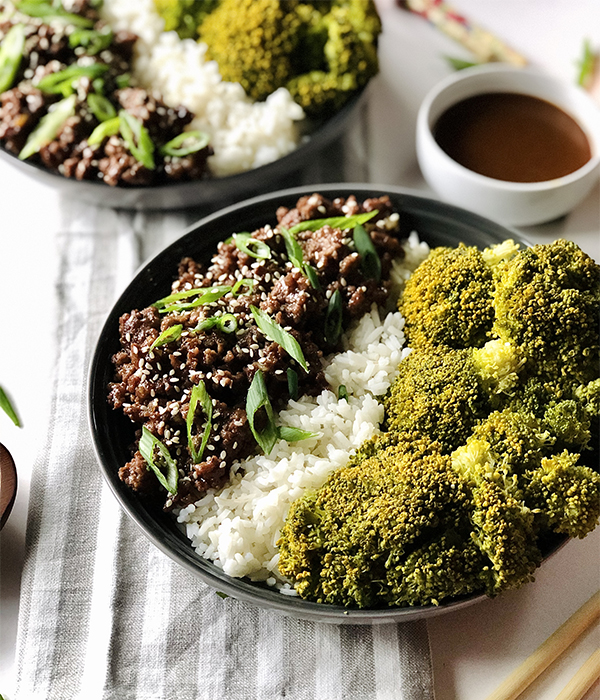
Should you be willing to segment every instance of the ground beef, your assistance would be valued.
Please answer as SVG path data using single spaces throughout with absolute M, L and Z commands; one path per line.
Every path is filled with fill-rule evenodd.
M 321 362 L 323 354 L 339 348 L 338 339 L 328 339 L 324 331 L 330 300 L 336 290 L 340 292 L 344 324 L 368 311 L 373 303 L 385 305 L 390 285 L 388 278 L 392 257 L 400 257 L 402 249 L 394 235 L 398 223 L 387 198 L 358 203 L 355 199 L 329 201 L 319 195 L 301 199 L 293 210 L 277 210 L 282 221 L 297 222 L 326 216 L 380 210 L 365 226 L 380 257 L 384 273 L 380 279 L 367 278 L 361 268 L 361 256 L 354 248 L 352 232 L 323 224 L 314 232 L 299 232 L 296 237 L 302 250 L 303 263 L 313 264 L 317 277 L 316 285 L 288 259 L 284 238 L 279 227 L 265 226 L 253 232 L 251 237 L 266 244 L 269 257 L 254 257 L 233 241 L 220 243 L 208 268 L 188 257 L 181 261 L 172 294 L 194 291 L 161 310 L 161 303 L 125 314 L 120 319 L 121 350 L 114 355 L 115 379 L 109 386 L 108 401 L 138 425 L 142 425 L 165 445 L 178 466 L 180 477 L 176 494 L 168 495 L 166 508 L 195 502 L 207 489 L 224 485 L 234 461 L 244 459 L 258 449 L 245 410 L 247 393 L 257 371 L 261 371 L 273 410 L 279 410 L 293 397 L 319 394 L 326 385 Z M 213 415 L 207 445 L 198 463 L 193 462 L 186 422 L 192 389 L 202 381 L 213 403 Z M 159 494 L 163 490 L 136 448 L 131 459 L 120 471 L 121 479 L 137 492 Z M 250 307 L 258 308 L 294 338 L 301 350 L 308 370 L 258 327 Z M 203 410 L 195 410 L 190 437 L 198 450 L 207 421 Z M 236 328 L 223 329 L 211 323 L 226 313 L 234 317 Z M 202 289 L 214 294 L 210 303 L 195 304 Z M 151 347 L 167 330 L 174 334 L 169 341 Z M 256 424 L 266 420 L 266 413 L 257 412 Z M 290 373 L 297 378 L 297 389 L 290 380 Z

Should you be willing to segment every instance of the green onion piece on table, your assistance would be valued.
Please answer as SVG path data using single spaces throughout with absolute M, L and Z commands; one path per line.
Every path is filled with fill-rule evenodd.
M 179 474 L 176 463 L 172 458 L 166 446 L 157 438 L 144 426 L 142 428 L 142 435 L 139 442 L 139 449 L 140 453 L 163 487 L 171 494 L 176 494 Z M 166 476 L 156 462 L 154 454 L 156 449 L 166 466 L 167 470 Z
M 583 44 L 582 55 L 581 59 L 577 63 L 579 69 L 577 79 L 577 84 L 584 88 L 584 89 L 588 87 L 588 83 L 591 81 L 593 76 L 597 57 L 593 51 L 589 39 L 585 39 Z
M 342 324 L 342 298 L 339 290 L 335 290 L 330 298 L 326 314 L 325 321 L 324 334 L 326 342 L 333 345 L 338 341 L 341 334 Z
M 247 394 L 246 405 L 246 412 L 251 430 L 258 444 L 266 455 L 270 453 L 278 437 L 273 410 L 268 396 L 264 379 L 262 372 L 260 370 L 255 373 Z M 259 429 L 255 423 L 256 414 L 260 409 L 264 409 L 266 416 L 266 422 L 263 428 Z
M 287 372 L 288 390 L 291 400 L 297 400 L 299 396 L 298 381 L 298 375 L 293 368 L 288 368 Z
M 0 407 L 17 427 L 22 427 L 18 416 L 11 402 L 2 387 L 0 387 Z
M 43 147 L 55 139 L 60 130 L 67 120 L 69 118 L 75 114 L 76 98 L 74 94 L 56 103 L 53 107 L 40 121 L 36 128 L 32 131 L 17 158 L 24 160 L 36 153 Z
M 107 65 L 97 63 L 87 66 L 72 65 L 65 69 L 45 76 L 40 80 L 37 86 L 41 91 L 50 94 L 61 94 L 65 97 L 75 92 L 74 82 L 82 77 L 86 77 L 92 80 L 102 76 L 108 69 Z
M 267 338 L 281 346 L 292 358 L 298 362 L 305 372 L 308 372 L 308 366 L 301 347 L 296 339 L 287 331 L 274 321 L 263 311 L 251 305 L 250 309 L 258 327 Z
M 372 211 L 350 216 L 343 216 L 303 221 L 291 227 L 290 232 L 293 235 L 302 231 L 316 231 L 326 225 L 344 230 L 352 229 L 357 225 L 361 225 L 367 222 L 377 214 L 379 210 Z
M 271 249 L 267 244 L 252 237 L 250 233 L 243 232 L 233 234 L 232 239 L 238 249 L 250 256 L 259 259 L 267 259 L 271 257 Z
M 200 131 L 183 132 L 162 146 L 159 152 L 163 155 L 178 157 L 182 157 L 199 151 L 205 148 L 209 143 L 209 135 Z
M 47 2 L 32 0 L 22 0 L 15 5 L 18 11 L 28 16 L 42 19 L 47 23 L 51 21 L 58 21 L 78 27 L 87 28 L 91 28 L 95 22 L 76 14 L 70 13 L 60 7 L 56 7 Z
M 381 277 L 381 261 L 375 247 L 369 234 L 361 224 L 354 227 L 353 236 L 356 250 L 361 256 L 361 269 L 366 278 L 379 281 Z
M 5 36 L 0 46 L 0 93 L 4 92 L 12 87 L 13 82 L 22 60 L 25 43 L 25 28 L 23 24 L 14 24 Z
M 190 401 L 186 418 L 188 445 L 194 465 L 200 462 L 210 435 L 212 424 L 212 414 L 213 406 L 212 401 L 206 389 L 205 385 L 202 381 L 193 387 L 190 397 Z M 197 408 L 199 402 L 206 418 L 206 422 L 200 448 L 196 450 L 193 439 L 192 432 L 194 418 Z
M 90 93 L 87 98 L 87 102 L 90 110 L 95 117 L 101 122 L 106 122 L 118 116 L 115 108 L 109 100 L 104 96 L 100 94 Z
M 75 48 L 81 46 L 85 49 L 88 55 L 95 55 L 108 48 L 113 40 L 113 33 L 107 25 L 102 30 L 86 29 L 85 28 L 75 29 L 69 36 L 69 44 L 70 48 Z
M 446 60 L 453 69 L 457 71 L 476 66 L 481 64 L 478 62 L 470 61 L 457 58 L 449 56 L 443 56 Z
M 150 351 L 157 347 L 167 344 L 176 340 L 180 338 L 182 332 L 183 326 L 180 324 L 176 324 L 164 330 L 160 334 L 150 346 Z
M 119 114 L 120 118 L 120 131 L 126 146 L 136 160 L 149 170 L 155 169 L 154 154 L 154 145 L 146 128 L 139 119 L 122 109 Z
M 95 146 L 101 144 L 105 138 L 118 134 L 120 126 L 120 119 L 118 116 L 111 119 L 104 121 L 95 128 L 87 139 L 89 146 Z

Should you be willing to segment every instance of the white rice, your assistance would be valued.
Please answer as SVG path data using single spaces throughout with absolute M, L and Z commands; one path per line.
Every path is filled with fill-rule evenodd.
M 334 470 L 345 465 L 350 457 L 363 442 L 377 433 L 383 417 L 383 408 L 377 399 L 385 393 L 395 378 L 400 361 L 411 351 L 404 347 L 404 320 L 399 312 L 381 312 L 374 306 L 369 313 L 353 325 L 344 336 L 344 351 L 324 360 L 324 373 L 332 390 L 326 390 L 316 397 L 303 397 L 297 401 L 290 401 L 287 408 L 279 414 L 278 424 L 296 427 L 315 433 L 315 437 L 292 444 L 280 440 L 268 456 L 258 455 L 232 465 L 230 482 L 222 489 L 209 491 L 201 500 L 178 512 L 178 518 L 196 551 L 232 576 L 262 580 L 288 594 L 295 593 L 279 574 L 277 569 L 279 556 L 276 544 L 290 504 L 308 490 L 319 488 Z M 402 284 L 430 249 L 413 234 L 405 244 L 406 258 L 394 265 L 394 278 L 398 284 Z M 347 388 L 348 400 L 336 398 L 338 387 L 343 384 Z
M 241 84 L 222 81 L 216 62 L 205 60 L 206 45 L 190 39 L 181 40 L 175 32 L 164 32 L 164 22 L 154 8 L 153 0 L 104 0 L 102 15 L 115 30 L 128 30 L 138 35 L 134 72 L 141 85 L 149 90 L 157 90 L 169 106 L 176 107 L 182 104 L 196 114 L 195 118 L 188 128 L 208 132 L 215 153 L 208 161 L 213 176 L 224 176 L 255 168 L 273 161 L 294 150 L 299 142 L 297 123 L 304 118 L 303 110 L 292 98 L 287 89 L 281 88 L 270 95 L 266 101 L 253 103 L 246 95 Z

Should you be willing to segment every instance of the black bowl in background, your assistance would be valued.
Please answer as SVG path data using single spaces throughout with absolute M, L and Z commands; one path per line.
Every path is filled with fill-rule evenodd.
M 196 553 L 172 516 L 150 508 L 118 479 L 118 469 L 130 459 L 130 446 L 133 442 L 134 426 L 122 413 L 112 410 L 107 401 L 107 387 L 113 376 L 111 357 L 119 348 L 118 318 L 124 313 L 136 308 L 140 309 L 169 293 L 181 258 L 188 255 L 206 263 L 215 251 L 217 242 L 237 231 L 251 231 L 267 223 L 276 224 L 275 211 L 281 204 L 292 208 L 300 196 L 318 192 L 330 198 L 355 194 L 359 200 L 387 194 L 400 213 L 401 233 L 405 235 L 414 230 L 431 245 L 455 245 L 459 242 L 484 247 L 512 238 L 528 245 L 517 232 L 462 209 L 417 195 L 396 187 L 345 183 L 288 189 L 254 198 L 229 207 L 207 217 L 189 228 L 184 235 L 143 266 L 112 309 L 101 332 L 90 368 L 89 383 L 89 411 L 90 427 L 97 456 L 103 475 L 123 508 L 157 547 L 174 560 L 220 591 L 241 600 L 301 618 L 324 622 L 366 624 L 423 618 L 459 609 L 486 598 L 482 593 L 434 606 L 357 610 L 315 603 L 284 595 L 265 585 L 231 577 Z M 558 538 L 546 544 L 545 553 L 553 552 L 566 538 Z
M 114 208 L 152 211 L 201 206 L 208 212 L 256 194 L 284 187 L 301 184 L 303 171 L 313 163 L 324 149 L 342 136 L 365 98 L 368 88 L 368 84 L 347 102 L 336 114 L 329 118 L 307 127 L 308 134 L 295 150 L 271 163 L 233 175 L 188 182 L 172 182 L 157 186 L 135 187 L 120 186 L 112 187 L 103 182 L 87 180 L 79 181 L 74 178 L 68 178 L 37 163 L 23 161 L 0 145 L 0 158 L 38 182 L 59 189 L 63 195 L 89 202 L 96 205 Z

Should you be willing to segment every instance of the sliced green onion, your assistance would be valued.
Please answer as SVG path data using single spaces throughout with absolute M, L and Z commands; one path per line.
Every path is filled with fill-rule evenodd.
M 0 94 L 12 87 L 13 82 L 22 60 L 25 43 L 25 26 L 20 23 L 12 26 L 5 36 L 0 47 Z
M 107 25 L 100 31 L 92 29 L 75 29 L 69 36 L 69 44 L 70 48 L 74 48 L 81 46 L 85 48 L 88 55 L 95 55 L 109 47 L 113 39 L 113 33 Z
M 104 121 L 95 128 L 87 139 L 89 145 L 92 146 L 98 145 L 103 142 L 105 138 L 115 135 L 119 133 L 120 119 L 118 116 L 111 119 Z
M 298 375 L 293 368 L 289 367 L 287 371 L 288 391 L 291 399 L 293 400 L 297 400 L 299 395 L 298 386 Z
M 195 332 L 199 332 L 208 330 L 212 328 L 218 324 L 218 317 L 213 316 L 203 320 L 197 324 L 197 326 L 192 330 Z
M 252 432 L 258 444 L 266 455 L 270 453 L 274 445 L 277 440 L 278 434 L 273 411 L 267 392 L 263 375 L 260 370 L 255 373 L 247 394 L 246 409 L 249 424 Z M 266 424 L 260 431 L 255 424 L 256 413 L 263 407 L 266 415 Z
M 167 344 L 176 340 L 180 338 L 183 328 L 182 324 L 177 324 L 172 326 L 171 326 L 160 333 L 160 334 L 150 346 L 150 351 L 157 347 Z
M 149 170 L 153 170 L 155 167 L 154 156 L 154 145 L 146 128 L 139 119 L 122 109 L 119 114 L 120 118 L 120 131 L 126 146 L 136 160 Z
M 462 59 L 449 56 L 444 56 L 445 59 L 452 68 L 457 71 L 476 66 L 481 64 L 477 62 Z
M 315 268 L 309 263 L 305 262 L 302 268 L 313 289 L 317 290 L 321 290 L 321 285 L 319 281 L 317 272 Z
M 232 286 L 231 292 L 234 297 L 243 295 L 251 293 L 252 289 L 257 281 L 251 278 L 244 278 L 239 280 Z M 246 292 L 240 291 L 245 285 L 249 288 Z
M 131 74 L 127 73 L 116 76 L 115 81 L 118 89 L 123 89 L 130 86 L 131 78 Z
M 280 231 L 284 239 L 288 259 L 293 265 L 301 270 L 303 269 L 303 252 L 301 247 L 291 232 L 286 228 L 280 225 Z
M 95 79 L 101 76 L 108 70 L 108 65 L 96 63 L 88 66 L 72 65 L 65 69 L 45 76 L 40 80 L 37 86 L 41 91 L 50 94 L 62 94 L 66 97 L 75 91 L 73 84 L 75 81 L 83 77 Z
M 325 319 L 324 334 L 326 342 L 332 345 L 336 344 L 340 337 L 342 326 L 342 298 L 339 290 L 335 290 L 330 297 Z
M 361 255 L 361 270 L 367 279 L 372 279 L 379 281 L 381 277 L 381 261 L 369 234 L 362 225 L 356 225 L 352 234 L 357 252 Z
M 72 95 L 55 104 L 53 110 L 48 112 L 40 121 L 36 128 L 32 131 L 17 158 L 24 160 L 36 153 L 54 139 L 68 118 L 75 114 L 76 99 L 76 95 Z
M 210 433 L 212 426 L 212 420 L 213 406 L 212 401 L 206 389 L 204 382 L 201 382 L 193 387 L 190 397 L 190 401 L 186 418 L 188 445 L 194 465 L 200 462 L 209 438 Z M 206 418 L 206 422 L 200 448 L 196 450 L 194 444 L 192 433 L 193 422 L 198 403 L 200 404 Z
M 278 344 L 294 359 L 298 362 L 305 372 L 308 372 L 308 366 L 302 350 L 297 340 L 287 331 L 274 321 L 263 311 L 251 305 L 250 309 L 254 317 L 256 324 L 263 334 L 270 340 Z
M 210 138 L 208 134 L 200 131 L 183 132 L 162 146 L 160 150 L 160 154 L 178 157 L 182 157 L 199 151 L 208 146 Z
M 589 83 L 592 78 L 594 71 L 596 59 L 596 56 L 592 50 L 590 40 L 586 38 L 583 44 L 582 56 L 580 60 L 577 64 L 579 69 L 577 80 L 577 84 L 584 88 L 587 88 Z
M 210 287 L 205 287 L 193 288 L 179 292 L 174 293 L 153 303 L 152 306 L 156 308 L 161 312 L 178 311 L 189 309 L 218 300 L 223 296 L 231 291 L 231 287 L 227 285 L 218 285 Z M 191 303 L 179 303 L 192 296 L 200 297 Z
M 176 494 L 179 474 L 176 462 L 172 458 L 166 446 L 157 438 L 144 426 L 142 428 L 142 435 L 139 442 L 139 450 L 142 456 L 161 484 L 169 493 Z M 158 450 L 160 456 L 166 465 L 167 469 L 166 477 L 155 461 L 154 455 L 155 449 Z
M 92 81 L 92 86 L 95 92 L 99 94 L 102 94 L 104 90 L 105 84 L 105 82 L 103 78 L 97 78 Z
M 87 102 L 91 112 L 100 122 L 104 122 L 113 119 L 118 116 L 115 108 L 109 100 L 103 95 L 94 93 L 90 93 L 87 98 Z
M 0 407 L 17 427 L 22 427 L 18 416 L 11 402 L 2 387 L 0 387 Z
M 246 232 L 232 234 L 232 239 L 238 249 L 250 256 L 259 259 L 267 259 L 271 257 L 271 249 L 266 243 L 257 239 L 253 238 L 251 234 Z
M 378 210 L 373 211 L 350 216 L 332 217 L 328 218 L 303 221 L 297 224 L 290 229 L 290 233 L 294 235 L 299 232 L 304 231 L 316 231 L 326 225 L 344 230 L 351 229 L 360 224 L 364 224 L 375 216 L 378 212 Z
M 238 322 L 235 316 L 230 313 L 226 313 L 219 317 L 218 318 L 217 324 L 221 331 L 225 333 L 232 333 L 236 331 L 238 327 Z
M 288 442 L 295 442 L 317 436 L 317 433 L 306 431 L 302 429 L 288 426 L 281 426 L 277 428 L 278 437 Z
M 345 385 L 341 384 L 338 388 L 338 400 L 345 399 L 347 402 L 348 398 L 348 394 L 347 389 Z
M 41 18 L 47 22 L 55 20 L 78 27 L 91 28 L 95 22 L 76 14 L 70 13 L 59 7 L 55 7 L 49 3 L 45 2 L 38 2 L 34 0 L 22 0 L 16 4 L 18 11 L 31 17 Z

